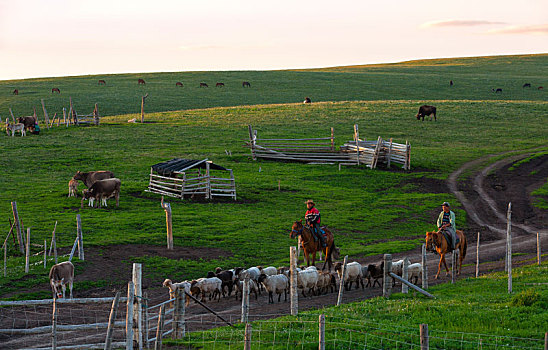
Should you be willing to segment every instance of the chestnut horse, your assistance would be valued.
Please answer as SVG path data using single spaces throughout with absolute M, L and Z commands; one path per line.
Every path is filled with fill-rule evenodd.
M 294 239 L 300 236 L 305 257 L 307 261 L 307 266 L 310 266 L 310 254 L 312 254 L 312 265 L 315 265 L 316 252 L 323 252 L 325 257 L 324 266 L 323 264 L 322 270 L 324 270 L 327 263 L 329 270 L 331 270 L 332 264 L 332 253 L 335 259 L 338 259 L 339 249 L 335 247 L 333 234 L 328 229 L 324 228 L 322 229 L 328 234 L 325 238 L 326 243 L 326 247 L 322 248 L 319 240 L 315 241 L 311 228 L 302 224 L 302 219 L 293 223 L 292 229 L 290 234 L 290 238 Z
M 14 95 L 18 95 L 19 93 L 18 89 L 15 89 L 13 92 Z
M 145 81 L 142 79 L 138 79 L 138 85 L 146 85 Z
M 183 86 L 182 82 L 176 82 L 176 86 L 178 86 L 183 87 Z
M 104 80 L 98 80 L 98 85 L 106 85 L 106 81 Z
M 436 251 L 440 255 L 440 259 L 437 273 L 434 279 L 438 279 L 440 273 L 442 262 L 446 269 L 446 274 L 449 275 L 449 270 L 446 263 L 445 256 L 447 253 L 451 252 L 451 248 L 449 243 L 441 232 L 437 231 L 438 232 L 426 232 L 426 247 L 427 251 Z M 462 230 L 456 230 L 456 233 L 460 240 L 455 249 L 459 251 L 459 260 L 456 267 L 457 271 L 457 274 L 460 274 L 462 266 L 462 262 L 466 256 L 467 246 L 467 240 Z
M 52 88 L 51 92 L 54 93 L 55 92 L 60 93 L 60 89 L 58 88 Z

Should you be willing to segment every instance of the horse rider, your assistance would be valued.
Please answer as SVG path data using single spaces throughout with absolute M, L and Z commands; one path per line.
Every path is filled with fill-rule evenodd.
M 321 221 L 320 213 L 316 207 L 315 209 L 315 203 L 311 200 L 306 201 L 307 209 L 305 214 L 305 218 L 307 225 L 311 226 L 313 234 L 319 239 L 322 247 L 326 247 L 325 238 L 324 240 L 323 234 L 319 231 L 321 230 L 319 226 Z
M 455 216 L 454 212 L 450 210 L 450 206 L 448 202 L 444 202 L 442 205 L 442 211 L 439 215 L 437 221 L 437 225 L 440 232 L 444 231 L 451 236 L 451 249 L 454 250 L 457 243 L 458 238 L 456 234 L 455 220 Z

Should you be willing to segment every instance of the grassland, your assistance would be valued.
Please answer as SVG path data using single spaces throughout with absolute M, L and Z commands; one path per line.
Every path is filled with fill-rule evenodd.
M 414 349 L 419 345 L 419 323 L 429 324 L 430 347 L 434 349 L 494 349 L 498 347 L 541 348 L 548 319 L 548 288 L 539 286 L 548 276 L 548 263 L 540 266 L 524 267 L 514 270 L 514 294 L 507 294 L 505 273 L 498 273 L 462 280 L 453 285 L 438 285 L 428 289 L 437 299 L 428 299 L 411 294 L 394 294 L 389 301 L 381 297 L 355 303 L 300 313 L 298 317 L 289 316 L 271 320 L 253 322 L 252 342 L 254 348 L 283 349 L 287 347 L 299 349 L 312 349 L 317 347 L 318 314 L 326 314 L 325 341 L 329 349 L 365 348 Z M 182 346 L 190 344 L 208 349 L 243 345 L 243 325 L 237 325 L 235 329 L 224 327 L 202 332 L 189 333 L 187 338 L 182 340 L 167 340 L 165 344 Z
M 0 115 L 4 117 L 7 106 L 26 111 L 42 97 L 47 97 L 50 114 L 64 104 L 69 94 L 82 106 L 98 101 L 104 114 L 113 116 L 102 119 L 100 127 L 55 127 L 37 136 L 19 138 L 3 137 L 0 164 L 0 209 L 7 229 L 7 219 L 11 214 L 10 201 L 16 200 L 25 225 L 32 227 L 33 242 L 40 243 L 51 235 L 54 222 L 58 220 L 59 246 L 69 248 L 74 238 L 76 213 L 82 214 L 86 248 L 126 244 L 165 245 L 165 217 L 157 196 L 145 193 L 151 164 L 176 157 L 208 158 L 235 171 L 239 201 L 210 203 L 172 201 L 175 245 L 189 247 L 214 247 L 226 252 L 215 259 L 191 260 L 183 256 L 176 260 L 153 256 L 127 256 L 127 261 L 145 262 L 145 274 L 160 281 L 168 275 L 177 280 L 196 277 L 217 266 L 287 263 L 287 246 L 296 243 L 287 237 L 291 223 L 304 214 L 304 200 L 313 197 L 322 213 L 322 221 L 334 229 L 341 252 L 355 258 L 383 253 L 409 250 L 421 244 L 424 231 L 431 229 L 441 201 L 457 201 L 442 190 L 425 187 L 423 177 L 439 183 L 464 162 L 491 153 L 531 148 L 546 147 L 548 105 L 545 92 L 520 88 L 523 80 L 536 83 L 548 60 L 548 55 L 535 56 L 495 58 L 494 69 L 488 64 L 460 65 L 460 61 L 434 67 L 377 67 L 319 72 L 315 71 L 170 73 L 142 75 L 148 82 L 146 88 L 136 87 L 137 74 L 107 77 L 107 87 L 94 86 L 98 77 L 84 77 L 28 80 L 17 82 L 0 82 L 0 91 L 8 92 L 14 86 L 23 86 L 21 95 L 0 98 Z M 247 125 L 252 124 L 263 136 L 324 136 L 334 126 L 337 146 L 352 138 L 352 126 L 359 123 L 361 136 L 370 139 L 380 136 L 412 144 L 412 172 L 364 168 L 309 165 L 250 160 L 248 151 L 242 147 L 247 135 Z M 121 207 L 104 209 L 79 209 L 79 199 L 67 198 L 67 182 L 75 172 L 108 168 L 122 179 Z M 13 257 L 9 259 L 10 273 L 0 286 L 0 296 L 15 292 L 22 284 L 30 286 L 47 282 L 46 271 L 36 266 L 26 279 L 20 269 L 23 257 Z M 438 122 L 419 122 L 414 119 L 418 105 L 426 101 L 435 104 L 440 112 Z M 138 108 L 139 97 L 146 91 L 152 93 L 147 105 L 149 124 L 127 124 Z M 513 93 L 495 95 L 485 89 L 491 78 L 496 86 L 518 86 Z M 223 80 L 227 89 L 189 87 L 203 80 L 209 82 Z M 457 224 L 464 229 L 467 224 L 465 212 L 456 205 Z M 61 88 L 62 96 L 43 93 L 52 83 Z M 286 102 L 302 100 L 304 95 L 312 96 L 314 103 L 308 106 Z M 236 84 L 242 80 L 251 80 L 252 89 L 245 89 Z M 174 85 L 180 79 L 187 85 L 178 91 Z M 457 84 L 452 90 L 446 85 L 451 77 Z M 475 76 L 483 69 L 485 76 L 477 82 Z M 350 101 L 316 103 L 321 99 Z M 506 75 L 499 74 L 498 66 L 505 67 Z M 95 287 L 102 281 L 90 281 Z M 282 192 L 277 189 L 280 179 Z

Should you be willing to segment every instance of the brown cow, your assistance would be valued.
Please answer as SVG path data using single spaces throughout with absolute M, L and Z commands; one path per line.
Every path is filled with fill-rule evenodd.
M 106 81 L 104 80 L 98 80 L 98 85 L 106 85 Z
M 114 178 L 114 174 L 110 171 L 101 171 L 83 172 L 77 171 L 77 172 L 73 177 L 74 180 L 78 180 L 82 181 L 87 188 L 91 188 L 89 187 L 96 181 L 105 179 Z
M 199 87 L 201 88 L 202 87 L 208 87 L 207 83 L 200 83 Z
M 542 87 L 544 86 L 539 86 L 538 89 L 539 90 L 545 89 Z
M 116 206 L 119 207 L 119 195 L 120 191 L 121 183 L 120 179 L 116 178 L 108 178 L 110 179 L 99 180 L 93 183 L 89 189 L 84 189 L 82 193 L 83 195 L 81 202 L 81 207 L 83 207 L 83 203 L 85 199 L 90 199 L 90 206 L 94 205 L 95 200 L 100 208 L 104 202 L 106 207 L 106 200 L 109 198 L 116 197 Z
M 183 86 L 182 82 L 176 82 L 176 86 L 178 86 L 183 87 Z
M 51 92 L 53 93 L 56 92 L 60 94 L 60 89 L 58 88 L 52 88 Z
M 24 124 L 26 130 L 33 128 L 37 122 L 36 118 L 33 116 L 26 116 L 24 117 L 18 117 L 17 119 L 18 123 L 20 123 Z
M 14 89 L 13 93 L 14 95 L 18 95 L 19 93 L 18 89 Z
M 245 81 L 242 82 L 242 87 L 251 87 L 251 84 L 249 82 Z
M 146 84 L 144 80 L 142 79 L 138 79 L 138 85 L 145 85 Z
M 224 83 L 220 82 L 218 82 L 217 84 L 216 82 L 216 87 L 224 87 L 225 86 Z
M 430 116 L 430 121 L 432 120 L 432 116 L 431 116 L 433 113 L 434 120 L 437 121 L 436 116 L 436 107 L 427 105 L 422 105 L 419 109 L 419 111 L 416 117 L 419 121 L 422 116 L 422 121 L 424 121 L 424 117 L 426 116 Z
M 67 261 L 54 265 L 50 270 L 49 276 L 50 282 L 53 292 L 53 299 L 61 298 L 65 298 L 66 284 L 69 284 L 70 296 L 71 300 L 73 296 L 72 294 L 74 275 L 74 267 L 72 263 Z

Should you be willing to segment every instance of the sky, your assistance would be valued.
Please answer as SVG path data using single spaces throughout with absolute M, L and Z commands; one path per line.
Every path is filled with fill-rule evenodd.
M 389 1 L 351 0 L 290 0 L 265 1 L 261 0 L 131 0 L 0 0 L 0 80 L 39 77 L 139 72 L 237 70 L 261 70 L 322 67 L 403 61 L 414 59 L 540 53 L 548 53 L 548 0 L 457 0 L 393 0 Z

